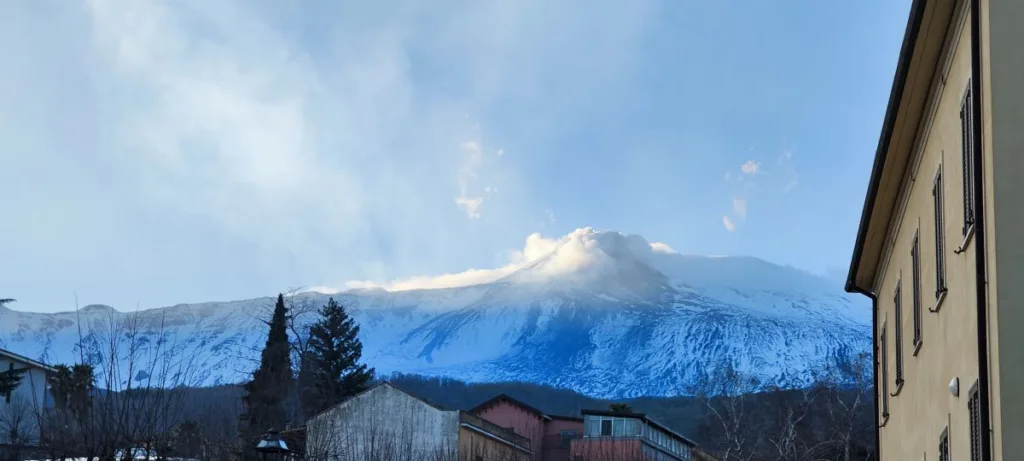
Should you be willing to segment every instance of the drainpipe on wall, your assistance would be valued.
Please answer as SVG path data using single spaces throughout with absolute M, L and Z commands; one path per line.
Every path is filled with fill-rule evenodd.
M 881 402 L 878 401 L 879 380 L 879 356 L 880 352 L 878 349 L 879 342 L 877 336 L 878 336 L 877 319 L 878 315 L 877 296 L 872 293 L 851 285 L 849 290 L 861 294 L 869 298 L 872 304 L 872 347 L 873 353 L 872 360 L 873 364 L 874 408 L 874 433 L 875 437 L 874 452 L 874 460 L 880 461 L 880 412 L 879 407 Z
M 987 260 L 985 243 L 984 182 L 982 132 L 982 84 L 980 0 L 971 0 L 970 6 L 971 36 L 971 65 L 972 117 L 976 122 L 973 127 L 972 137 L 975 148 L 973 162 L 974 171 L 975 231 L 976 280 L 977 326 L 979 373 L 978 383 L 981 442 L 981 460 L 988 461 L 992 459 L 990 437 L 991 430 L 990 417 L 989 376 L 987 326 Z

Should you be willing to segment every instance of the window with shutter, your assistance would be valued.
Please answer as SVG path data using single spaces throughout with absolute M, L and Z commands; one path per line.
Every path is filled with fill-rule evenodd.
M 973 140 L 974 122 L 971 108 L 973 99 L 969 83 L 962 102 L 960 113 L 962 137 L 963 201 L 964 220 L 962 233 L 966 237 L 974 225 L 975 219 L 974 187 L 975 181 L 974 160 L 975 148 Z
M 913 343 L 915 347 L 915 356 L 918 347 L 921 343 L 922 339 L 922 319 L 920 293 L 920 253 L 919 230 L 915 235 L 911 251 L 912 263 L 912 285 L 913 333 Z
M 902 331 L 902 314 L 901 291 L 901 282 L 897 282 L 897 284 L 894 295 L 894 314 L 895 332 L 894 336 L 895 348 L 895 383 L 897 387 L 896 392 L 899 392 L 899 388 L 904 380 L 903 376 Z
M 941 164 L 933 182 L 933 194 L 935 237 L 935 259 L 936 267 L 935 294 L 936 298 L 946 291 L 944 247 L 944 215 L 943 206 L 942 171 Z
M 889 414 L 888 408 L 888 400 L 889 396 L 888 385 L 888 360 L 887 337 L 885 324 L 883 324 L 879 338 L 880 338 L 879 349 L 877 352 L 879 359 L 881 371 L 881 409 L 882 417 L 887 418 Z
M 976 381 L 969 392 L 968 403 L 969 422 L 970 432 L 970 457 L 971 461 L 981 461 L 981 438 L 982 436 L 981 431 L 980 408 L 978 389 L 978 384 Z
M 949 447 L 948 426 L 940 435 L 939 446 L 938 448 L 939 452 L 938 461 L 950 461 Z

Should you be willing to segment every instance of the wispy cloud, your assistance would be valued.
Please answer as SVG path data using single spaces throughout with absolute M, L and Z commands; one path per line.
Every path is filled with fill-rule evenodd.
M 462 167 L 459 172 L 458 186 L 459 194 L 454 200 L 457 206 L 466 213 L 470 219 L 481 219 L 481 207 L 484 202 L 484 197 L 478 194 L 482 191 L 485 195 L 493 192 L 493 187 L 489 185 L 479 188 L 480 172 L 484 165 L 484 151 L 480 141 L 476 140 L 470 140 L 462 143 L 461 147 L 465 158 Z M 473 129 L 479 134 L 479 124 Z
M 477 197 L 471 198 L 460 196 L 455 198 L 455 202 L 459 208 L 463 210 L 471 219 L 480 219 L 480 208 L 483 203 L 483 197 Z
M 740 166 L 740 170 L 743 174 L 750 175 L 755 175 L 761 171 L 761 167 L 760 163 L 753 160 L 749 160 Z
M 218 273 L 243 268 L 230 294 L 252 293 L 253 286 L 400 274 L 448 258 L 468 259 L 490 240 L 525 233 L 538 209 L 510 147 L 544 144 L 513 125 L 538 122 L 535 108 L 544 102 L 567 112 L 626 73 L 657 5 L 648 1 L 594 6 L 582 21 L 578 13 L 583 2 L 554 3 L 543 1 L 454 3 L 437 10 L 405 0 L 389 3 L 303 2 L 302 7 L 262 0 L 87 0 L 74 9 L 57 0 L 0 3 L 0 107 L 20 107 L 16 117 L 0 114 L 0 147 L 3 154 L 0 181 L 19 195 L 0 194 L 0 206 L 18 226 L 0 225 L 0 239 L 22 249 L 7 260 L 68 268 L 53 274 L 61 286 L 90 283 L 116 303 L 118 287 L 109 281 L 132 277 L 140 291 L 159 289 L 166 272 L 189 273 L 201 281 L 214 278 L 193 269 L 217 250 Z M 90 279 L 68 261 L 102 261 Z M 467 217 L 495 223 L 522 223 L 497 229 L 467 224 Z M 55 219 L 75 220 L 75 231 L 55 231 Z M 162 264 L 142 264 L 127 257 L 113 262 L 102 255 L 129 255 Z M 26 287 L 38 283 L 0 268 L 0 278 L 16 275 Z M 540 32 L 558 23 L 566 32 L 555 37 Z M 204 296 L 228 296 L 218 288 L 205 288 Z
M 723 224 L 726 230 L 730 232 L 734 232 L 736 227 L 733 221 L 729 216 L 725 215 L 723 215 Z

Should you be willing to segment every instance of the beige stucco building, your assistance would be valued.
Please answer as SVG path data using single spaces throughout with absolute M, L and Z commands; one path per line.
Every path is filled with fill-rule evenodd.
M 1024 0 L 914 0 L 869 184 L 846 288 L 873 299 L 879 459 L 884 460 L 1024 460 L 1024 290 L 1024 229 Z

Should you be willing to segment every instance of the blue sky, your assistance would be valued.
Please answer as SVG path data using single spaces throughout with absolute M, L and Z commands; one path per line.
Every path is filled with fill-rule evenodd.
M 76 292 L 80 303 L 106 303 L 122 309 L 263 296 L 300 286 L 342 287 L 351 280 L 387 281 L 502 266 L 533 232 L 553 239 L 585 226 L 639 234 L 686 254 L 751 255 L 821 274 L 841 274 L 847 266 L 910 1 L 825 2 L 821 0 L 705 2 L 661 1 L 348 1 L 194 0 L 175 2 L 148 0 L 52 1 L 0 3 L 0 211 L 0 297 L 18 297 L 17 309 L 43 311 L 72 310 Z

